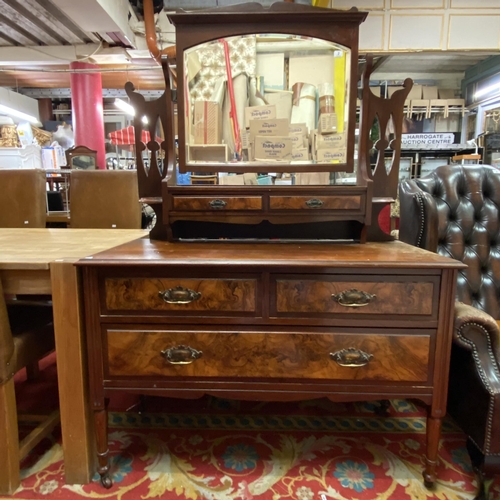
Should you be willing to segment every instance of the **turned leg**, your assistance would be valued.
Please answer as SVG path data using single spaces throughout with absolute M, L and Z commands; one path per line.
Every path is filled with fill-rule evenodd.
M 431 488 L 434 484 L 437 478 L 436 473 L 439 443 L 441 430 L 442 418 L 439 418 L 428 415 L 426 428 L 427 448 L 425 463 L 425 469 L 423 474 L 425 486 Z
M 489 455 L 485 456 L 477 447 L 469 437 L 467 441 L 467 448 L 476 477 L 478 484 L 478 492 L 474 500 L 490 500 L 489 490 L 500 469 L 500 459 L 496 456 Z
M 107 408 L 94 410 L 95 427 L 97 446 L 98 468 L 98 472 L 101 477 L 101 484 L 108 489 L 112 487 L 112 481 L 109 472 L 109 465 L 108 456 L 109 452 L 108 441 L 108 417 Z

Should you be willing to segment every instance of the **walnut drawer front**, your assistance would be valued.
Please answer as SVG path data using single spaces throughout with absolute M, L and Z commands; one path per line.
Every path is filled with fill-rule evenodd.
M 104 286 L 105 302 L 106 308 L 109 313 L 120 311 L 140 311 L 144 313 L 153 312 L 190 312 L 190 314 L 213 312 L 257 313 L 256 295 L 257 291 L 257 279 L 187 279 L 165 278 L 106 278 Z
M 342 196 L 270 196 L 270 209 L 273 210 L 307 209 L 314 210 L 351 210 L 360 211 L 362 204 L 362 196 L 358 195 Z
M 258 196 L 232 197 L 199 196 L 173 196 L 173 210 L 194 211 L 213 211 L 254 210 L 262 210 L 262 197 Z
M 432 317 L 437 317 L 437 305 L 438 279 L 431 277 L 424 281 L 417 281 L 411 277 L 404 281 L 382 281 L 379 276 L 372 281 L 362 280 L 354 276 L 349 280 L 332 281 L 309 279 L 276 279 L 276 314 L 281 315 L 311 315 L 323 313 L 366 315 L 414 315 Z
M 246 332 L 138 330 L 116 329 L 108 328 L 107 332 L 107 377 L 114 377 L 203 377 L 317 379 L 407 381 L 426 382 L 428 378 L 430 339 L 431 330 L 409 331 L 401 330 L 394 334 L 380 333 L 318 333 L 310 334 L 244 331 Z

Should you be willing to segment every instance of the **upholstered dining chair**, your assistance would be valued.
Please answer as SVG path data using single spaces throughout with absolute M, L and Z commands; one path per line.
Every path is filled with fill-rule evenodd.
M 70 210 L 70 228 L 102 228 L 141 229 L 141 205 L 139 200 L 137 174 L 134 170 L 74 170 L 71 175 Z
M 45 437 L 52 431 L 59 421 L 59 410 L 54 411 L 47 415 L 28 415 L 21 420 L 35 421 L 38 425 L 20 442 L 18 436 L 18 417 L 16 407 L 15 391 L 13 377 L 19 370 L 36 362 L 54 350 L 54 336 L 52 322 L 52 308 L 45 305 L 23 303 L 6 305 L 1 282 L 0 283 L 0 495 L 8 495 L 14 493 L 20 483 L 20 461 Z
M 500 332 L 497 323 L 500 319 L 500 169 L 485 165 L 460 165 L 454 164 L 438 167 L 429 175 L 423 178 L 403 181 L 400 186 L 400 240 L 461 261 L 469 266 L 458 274 L 454 335 L 451 360 L 448 399 L 448 411 L 468 436 L 467 446 L 473 466 L 479 475 L 480 491 L 477 498 L 487 498 L 491 481 L 500 471 Z
M 8 188 L 2 188 L 0 199 L 0 227 L 7 228 L 18 228 L 22 227 L 33 228 L 44 228 L 46 225 L 47 205 L 46 192 L 46 176 L 45 171 L 38 169 L 0 169 L 0 186 L 8 186 Z

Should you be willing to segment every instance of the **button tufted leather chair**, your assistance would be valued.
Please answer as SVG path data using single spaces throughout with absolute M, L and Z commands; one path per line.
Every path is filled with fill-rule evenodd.
M 480 491 L 477 498 L 487 498 L 489 487 L 494 476 L 500 472 L 500 334 L 497 322 L 500 318 L 500 169 L 484 165 L 446 165 L 436 168 L 433 173 L 423 178 L 404 181 L 400 186 L 400 240 L 461 261 L 469 266 L 464 270 L 459 271 L 455 317 L 454 341 L 452 349 L 448 399 L 448 411 L 468 436 L 468 450 L 480 480 Z

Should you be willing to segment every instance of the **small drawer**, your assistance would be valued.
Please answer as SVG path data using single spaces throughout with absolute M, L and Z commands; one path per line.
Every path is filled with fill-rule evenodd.
M 330 281 L 311 279 L 276 279 L 276 314 L 281 315 L 291 315 L 314 316 L 321 313 L 330 314 L 343 314 L 387 316 L 387 315 L 433 317 L 437 316 L 437 302 L 438 280 L 431 278 L 427 281 L 415 281 L 415 277 L 409 277 L 405 280 L 383 281 L 374 277 L 373 281 L 354 276 L 349 280 Z
M 219 377 L 235 379 L 253 378 L 345 380 L 375 380 L 401 382 L 428 382 L 428 376 L 431 330 L 397 331 L 390 335 L 385 331 L 378 333 L 289 333 L 245 331 L 169 331 L 113 329 L 107 331 L 107 376 L 112 377 Z
M 191 314 L 220 313 L 256 313 L 257 279 L 187 279 L 165 278 L 107 278 L 104 283 L 105 305 L 108 312 L 112 314 L 121 311 L 139 311 L 143 313 L 166 312 L 187 312 Z
M 358 195 L 352 195 L 350 196 L 270 196 L 270 210 L 277 210 L 304 209 L 313 210 L 349 210 L 360 211 L 362 204 L 362 196 Z
M 173 210 L 194 211 L 218 211 L 257 210 L 262 210 L 262 197 L 258 196 L 233 197 L 199 196 L 173 196 Z

